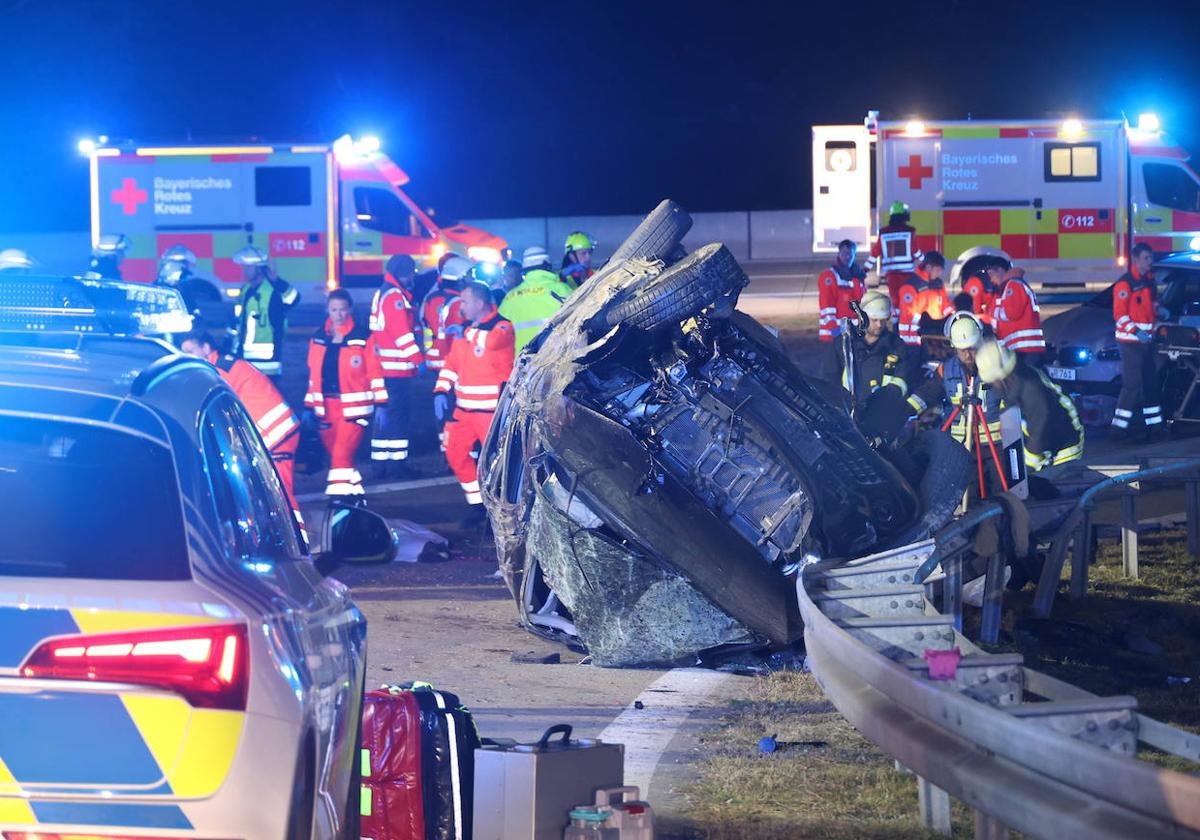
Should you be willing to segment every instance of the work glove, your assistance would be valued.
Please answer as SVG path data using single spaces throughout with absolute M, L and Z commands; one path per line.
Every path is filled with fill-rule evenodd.
M 364 429 L 369 427 L 370 421 L 366 418 L 361 417 L 359 418 L 347 419 L 347 423 L 348 422 L 359 425 Z
M 1140 343 L 1145 344 L 1150 343 L 1152 339 L 1151 333 L 1140 329 L 1137 333 L 1137 339 Z
M 318 426 L 318 419 L 315 411 L 316 410 L 310 407 L 305 409 L 302 414 L 301 423 L 304 426 L 314 428 Z
M 452 338 L 460 338 L 463 334 L 463 325 L 459 324 L 445 326 L 444 331 L 445 337 Z
M 582 279 L 586 273 L 586 267 L 580 263 L 573 263 L 562 268 L 560 272 L 560 277 L 567 279 L 569 278 L 577 281 Z
M 376 407 L 374 414 L 375 424 L 376 428 L 381 429 L 387 426 L 388 410 L 386 406 L 380 405 Z
M 449 398 L 447 394 L 443 393 L 438 393 L 434 395 L 434 412 L 436 420 L 440 422 L 445 421 L 449 406 Z
M 1170 319 L 1171 314 L 1169 309 L 1162 305 L 1158 305 L 1156 308 L 1156 314 L 1159 320 L 1165 321 Z

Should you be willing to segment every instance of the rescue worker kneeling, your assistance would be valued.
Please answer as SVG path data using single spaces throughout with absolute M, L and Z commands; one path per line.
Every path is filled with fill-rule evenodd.
M 993 340 L 987 340 L 979 347 L 976 356 L 980 378 L 998 391 L 1004 406 L 1015 406 L 1021 410 L 1025 441 L 1026 465 L 1031 471 L 1043 473 L 1048 469 L 1079 459 L 1083 454 L 1084 432 L 1073 402 L 1040 370 L 1028 365 L 1019 365 L 1015 352 Z
M 909 396 L 909 405 L 919 415 L 931 406 L 947 402 L 954 413 L 949 428 L 952 437 L 965 446 L 968 439 L 968 423 L 977 421 L 976 440 L 978 445 L 989 449 L 988 435 L 994 445 L 1000 446 L 1001 436 L 1001 402 L 999 393 L 993 388 L 983 386 L 976 367 L 976 352 L 985 339 L 980 319 L 969 312 L 958 312 L 947 320 L 945 331 L 955 355 L 938 366 L 933 377 L 926 381 Z M 978 406 L 980 416 L 976 417 L 969 409 L 972 404 Z
M 877 446 L 893 441 L 904 426 L 910 413 L 906 404 L 910 375 L 908 357 L 904 343 L 890 329 L 892 306 L 888 293 L 872 290 L 862 297 L 861 307 L 867 319 L 865 329 L 851 329 L 850 334 L 842 337 L 843 342 L 849 342 L 849 351 L 837 355 L 842 386 L 852 395 L 855 421 L 868 440 Z M 853 369 L 846 367 L 846 356 L 852 357 Z
M 453 341 L 434 388 L 434 408 L 436 419 L 445 423 L 445 447 L 447 461 L 461 485 L 472 511 L 462 524 L 468 526 L 483 522 L 484 511 L 473 450 L 486 438 L 504 384 L 510 376 L 514 361 L 514 326 L 497 313 L 490 290 L 484 283 L 472 282 L 462 291 L 462 313 L 468 324 L 462 336 Z M 451 394 L 455 398 L 451 417 Z

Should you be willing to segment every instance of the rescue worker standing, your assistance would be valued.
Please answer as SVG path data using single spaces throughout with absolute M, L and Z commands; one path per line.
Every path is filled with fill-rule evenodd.
M 294 458 L 300 435 L 300 422 L 283 397 L 267 377 L 247 362 L 230 356 L 220 356 L 211 337 L 202 331 L 193 331 L 182 338 L 178 347 L 183 353 L 204 359 L 216 367 L 219 373 L 245 406 L 269 451 L 293 509 L 297 509 L 293 493 L 294 475 Z
M 282 355 L 287 323 L 287 314 L 300 300 L 299 292 L 279 277 L 270 265 L 266 254 L 254 246 L 246 246 L 233 255 L 233 262 L 241 267 L 244 282 L 234 309 L 237 333 L 236 340 L 237 355 L 252 364 L 263 373 L 277 379 L 282 371 Z
M 915 244 L 916 231 L 910 224 L 910 209 L 904 202 L 894 201 L 889 208 L 889 223 L 880 229 L 865 265 L 867 272 L 876 272 L 889 291 L 894 309 L 899 307 L 898 293 L 901 286 L 911 275 L 922 254 Z
M 472 283 L 463 290 L 463 313 L 469 323 L 463 336 L 455 340 L 434 388 L 434 409 L 436 419 L 445 421 L 445 446 L 447 462 L 459 481 L 472 511 L 462 524 L 467 527 L 483 522 L 484 514 L 473 449 L 486 438 L 504 384 L 510 375 L 514 360 L 514 332 L 512 324 L 497 313 L 489 287 L 480 283 Z M 451 416 L 451 394 L 455 398 Z
M 560 275 L 563 281 L 576 288 L 593 275 L 594 271 L 591 266 L 596 243 L 589 235 L 581 231 L 574 231 L 567 236 L 564 246 L 564 255 Z
M 405 462 L 408 457 L 411 428 L 411 407 L 415 399 L 414 387 L 418 370 L 423 358 L 417 335 L 417 316 L 412 293 L 417 265 L 409 255 L 393 255 L 387 262 L 383 282 L 373 296 L 370 313 L 371 346 L 378 358 L 387 395 L 387 405 L 376 408 L 374 433 L 371 444 L 371 459 L 379 464 L 378 477 L 406 478 L 411 476 Z
M 928 314 L 933 320 L 943 320 L 951 315 L 954 309 L 945 290 L 942 278 L 945 267 L 944 257 L 937 251 L 932 250 L 922 257 L 920 266 L 901 283 L 897 296 L 897 326 L 900 338 L 906 345 L 919 349 L 921 345 L 920 327 L 922 315 Z
M 544 268 L 533 268 L 524 272 L 522 282 L 509 292 L 499 306 L 500 315 L 512 323 L 515 334 L 515 354 L 519 355 L 523 349 L 542 329 L 571 293 L 573 289 L 554 273 Z
M 846 351 L 839 354 L 839 369 L 842 385 L 852 396 L 855 422 L 869 440 L 884 444 L 893 441 L 907 421 L 909 413 L 906 402 L 909 387 L 910 367 L 905 346 L 890 329 L 892 310 L 890 299 L 885 291 L 871 290 L 862 297 L 861 307 L 868 320 L 864 330 L 851 330 L 851 335 L 842 337 L 841 342 L 850 342 L 853 368 L 847 368 L 845 363 Z
M 1004 283 L 996 300 L 993 315 L 993 324 L 997 340 L 1008 349 L 1017 354 L 1018 360 L 1026 364 L 1039 365 L 1046 348 L 1036 296 L 1024 278 L 1024 269 L 1012 268 L 1004 274 Z
M 84 276 L 89 279 L 99 279 L 122 280 L 120 267 L 130 243 L 129 239 L 123 234 L 106 234 L 99 237 L 93 249 L 92 259 L 89 264 L 89 269 Z
M 460 293 L 463 279 L 472 267 L 471 261 L 453 254 L 440 267 L 438 281 L 426 295 L 421 304 L 421 317 L 425 361 L 431 370 L 440 370 L 454 338 L 455 330 L 463 322 L 456 301 Z
M 308 354 L 309 381 L 304 405 L 319 419 L 320 437 L 331 458 L 325 495 L 360 497 L 364 493 L 361 476 L 355 465 L 355 455 L 376 406 L 388 400 L 378 356 L 369 345 L 370 333 L 366 327 L 356 324 L 352 316 L 352 298 L 344 289 L 330 291 L 327 308 L 328 318 L 311 339 Z
M 836 339 L 840 336 L 842 319 L 847 318 L 858 321 L 850 304 L 861 300 L 865 292 L 865 276 L 856 262 L 857 245 L 847 238 L 838 244 L 837 256 L 833 264 L 818 276 L 818 339 L 828 347 L 822 375 L 827 379 L 834 379 L 840 370 L 840 347 Z
M 1014 406 L 1020 408 L 1024 433 L 1026 466 L 1032 471 L 1045 474 L 1045 470 L 1082 458 L 1084 443 L 1084 431 L 1073 402 L 1038 368 L 1018 364 L 1015 352 L 991 339 L 981 344 L 976 354 L 980 380 L 997 388 L 1004 407 Z
M 1140 407 L 1142 420 L 1148 432 L 1161 427 L 1162 419 L 1160 391 L 1157 375 L 1155 351 L 1151 345 L 1153 325 L 1159 314 L 1155 281 L 1151 268 L 1154 257 L 1153 249 L 1144 242 L 1135 245 L 1131 251 L 1130 270 L 1119 278 L 1112 288 L 1115 331 L 1122 362 L 1122 383 L 1112 424 L 1117 429 L 1127 434 L 1136 412 Z
M 954 439 L 965 446 L 969 436 L 968 423 L 974 420 L 978 422 L 975 445 L 987 447 L 989 433 L 993 444 L 999 447 L 1001 438 L 1001 403 L 999 394 L 994 388 L 983 387 L 976 365 L 976 352 L 984 341 L 983 327 L 978 318 L 971 313 L 964 312 L 953 315 L 947 323 L 946 332 L 955 354 L 939 365 L 933 377 L 914 390 L 907 402 L 918 415 L 932 405 L 945 402 L 957 411 L 949 428 L 950 433 Z M 971 418 L 970 405 L 980 406 L 982 413 L 978 418 Z

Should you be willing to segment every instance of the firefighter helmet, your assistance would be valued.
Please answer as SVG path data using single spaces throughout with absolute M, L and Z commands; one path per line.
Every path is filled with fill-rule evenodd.
M 861 301 L 861 308 L 868 318 L 875 320 L 890 319 L 892 312 L 892 304 L 888 294 L 877 290 L 870 290 L 863 297 Z
M 106 234 L 99 237 L 94 247 L 93 252 L 94 256 L 101 257 L 115 255 L 123 255 L 129 246 L 131 242 L 125 234 Z
M 530 246 L 525 249 L 522 256 L 522 261 L 521 265 L 523 270 L 528 270 L 538 268 L 549 268 L 551 264 L 550 258 L 545 248 L 538 246 Z
M 457 281 L 463 279 L 467 274 L 472 269 L 473 265 L 471 261 L 458 255 L 456 255 L 445 261 L 440 272 L 442 280 Z
M 239 250 L 233 255 L 232 259 L 235 264 L 245 267 L 262 267 L 267 266 L 268 260 L 266 253 L 252 245 L 247 245 Z
M 190 249 L 185 246 L 180 244 L 176 244 L 166 249 L 162 254 L 160 259 L 163 264 L 170 263 L 175 263 L 185 266 L 189 269 L 194 269 L 197 262 L 197 257 Z
M 910 212 L 910 208 L 905 202 L 896 200 L 898 201 L 893 201 L 889 207 L 889 215 L 908 215 Z
M 1009 349 L 1001 345 L 995 339 L 990 339 L 979 346 L 976 352 L 976 364 L 980 377 L 985 383 L 993 384 L 1002 380 L 1012 374 L 1016 367 L 1017 363 L 1016 355 Z
M 158 278 L 161 283 L 172 287 L 177 286 L 182 281 L 186 267 L 182 261 L 167 261 L 162 264 L 158 274 Z
M 575 251 L 594 250 L 596 243 L 589 235 L 581 231 L 574 231 L 568 235 L 565 241 L 564 249 L 566 253 L 571 253 Z
M 946 322 L 945 333 L 953 349 L 957 350 L 966 349 L 977 349 L 983 340 L 983 332 L 981 323 L 972 312 L 956 312 Z
M 34 268 L 36 263 L 25 251 L 14 248 L 10 248 L 0 251 L 0 271 L 28 271 Z

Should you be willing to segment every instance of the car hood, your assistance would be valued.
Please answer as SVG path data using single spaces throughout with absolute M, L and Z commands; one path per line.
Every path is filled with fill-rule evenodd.
M 1096 348 L 1102 347 L 1112 342 L 1114 335 L 1114 325 L 1111 312 L 1105 308 L 1083 305 L 1074 308 L 1050 317 L 1043 322 L 1043 330 L 1047 343 L 1056 347 L 1073 346 Z

